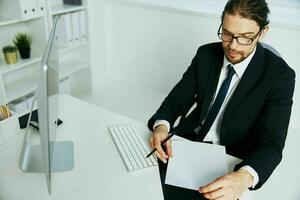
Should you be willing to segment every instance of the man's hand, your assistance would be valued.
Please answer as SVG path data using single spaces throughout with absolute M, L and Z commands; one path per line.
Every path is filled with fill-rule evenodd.
M 232 173 L 227 174 L 219 178 L 205 186 L 199 188 L 199 192 L 203 194 L 204 197 L 208 199 L 221 200 L 237 200 L 248 188 L 252 186 L 253 182 L 253 178 L 251 174 L 247 171 L 243 169 L 241 169 L 237 171 Z
M 168 135 L 169 134 L 166 126 L 162 124 L 158 126 L 157 126 L 154 131 L 152 137 L 151 135 L 150 144 L 151 148 L 156 148 L 157 150 L 155 153 L 155 154 L 162 162 L 166 163 L 168 158 L 173 155 L 172 154 L 171 141 L 172 140 L 168 140 L 164 145 L 166 148 L 166 153 L 163 149 L 161 143 Z

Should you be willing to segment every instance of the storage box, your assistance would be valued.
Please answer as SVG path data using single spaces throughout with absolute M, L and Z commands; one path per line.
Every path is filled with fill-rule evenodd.
M 21 99 L 20 99 L 13 101 L 10 103 L 9 104 L 10 109 L 14 111 L 15 112 L 19 113 L 28 109 L 27 102 L 27 100 L 23 98 Z
M 11 116 L 6 119 L 0 121 L 0 144 L 2 144 L 7 140 L 20 133 L 20 128 L 18 118 L 18 114 L 16 113 L 12 113 L 12 116 Z

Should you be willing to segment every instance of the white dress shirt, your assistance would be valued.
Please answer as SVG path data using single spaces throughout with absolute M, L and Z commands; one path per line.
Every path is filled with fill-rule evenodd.
M 217 116 L 216 117 L 210 129 L 205 137 L 203 141 L 212 141 L 214 145 L 215 144 L 220 144 L 220 138 L 219 136 L 220 128 L 224 112 L 225 109 L 237 86 L 246 69 L 252 58 L 255 53 L 256 49 L 254 49 L 252 53 L 243 61 L 239 63 L 234 65 L 229 62 L 225 56 L 224 55 L 224 60 L 222 68 L 219 77 L 217 89 L 210 106 L 212 106 L 215 99 L 224 80 L 226 79 L 228 70 L 227 65 L 231 64 L 236 72 L 233 76 L 226 96 Z M 259 180 L 259 178 L 257 173 L 251 166 L 247 165 L 240 168 L 248 171 L 253 177 L 254 181 L 252 187 L 255 187 Z M 159 125 L 162 124 L 166 125 L 168 129 L 169 132 L 170 128 L 170 125 L 168 121 L 164 120 L 156 120 L 153 127 L 154 128 Z

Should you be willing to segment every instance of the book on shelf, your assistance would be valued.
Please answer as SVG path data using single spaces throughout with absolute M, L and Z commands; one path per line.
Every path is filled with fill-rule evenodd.
M 56 46 L 65 48 L 74 45 L 79 44 L 82 42 L 86 41 L 87 39 L 86 11 L 78 11 L 70 13 L 69 13 L 62 15 L 60 20 L 58 23 L 56 32 L 55 37 L 55 44 Z
M 81 40 L 80 39 L 80 21 L 79 12 L 75 12 L 71 13 L 72 20 L 73 40 L 74 44 L 79 44 Z
M 82 10 L 83 11 L 79 11 L 79 17 L 80 23 L 79 21 L 80 29 L 80 35 L 81 41 L 86 41 L 87 39 L 87 32 L 86 17 L 86 11 Z
M 71 14 L 69 13 L 62 15 L 57 25 L 57 28 L 55 34 L 55 39 L 54 44 L 59 47 L 67 47 L 73 44 L 73 36 L 72 25 Z
M 27 20 L 36 18 L 42 16 L 44 16 L 46 12 L 45 9 L 46 4 L 46 0 L 4 0 L 2 1 L 0 0 L 0 11 L 1 15 L 11 18 L 21 20 Z

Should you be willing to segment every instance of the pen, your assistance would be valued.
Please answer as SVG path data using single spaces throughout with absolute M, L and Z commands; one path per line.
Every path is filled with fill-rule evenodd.
M 161 144 L 165 144 L 174 134 L 175 136 L 175 132 L 172 133 L 161 142 Z M 155 148 L 145 157 L 147 158 L 152 155 L 156 150 L 157 152 L 157 149 Z
M 0 105 L 0 110 L 1 116 L 3 119 L 2 120 L 7 118 L 11 116 L 11 114 L 8 106 L 6 105 L 2 105 L 1 107 Z
M 1 111 L 3 114 L 4 119 L 8 118 L 7 112 L 5 106 L 3 106 L 5 105 L 1 106 Z
M 2 105 L 1 107 L 0 105 L 0 108 L 1 120 L 5 119 L 6 115 L 5 117 L 5 112 Z
M 11 114 L 8 106 L 7 103 L 4 107 L 5 110 L 7 115 L 7 118 L 11 116 Z
M 8 116 L 7 110 L 5 106 L 3 106 L 4 116 L 5 114 L 5 119 L 9 117 Z

